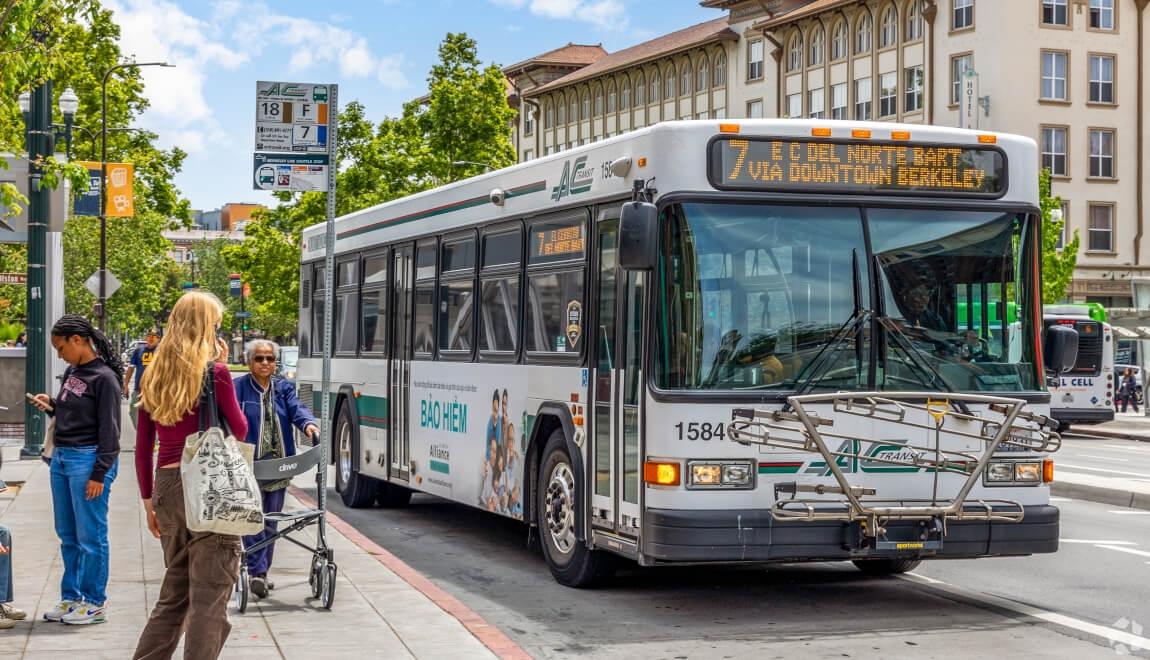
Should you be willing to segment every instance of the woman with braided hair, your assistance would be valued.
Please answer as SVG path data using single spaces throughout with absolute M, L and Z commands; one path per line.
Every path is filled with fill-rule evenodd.
M 32 398 L 32 404 L 56 419 L 50 474 L 56 532 L 61 542 L 61 553 L 64 566 L 60 604 L 44 614 L 44 619 L 75 625 L 102 623 L 106 621 L 105 608 L 109 568 L 108 507 L 110 488 L 118 469 L 122 364 L 106 337 L 85 318 L 77 315 L 64 315 L 52 328 L 51 341 L 59 357 L 68 364 L 59 394 L 54 399 L 43 393 Z

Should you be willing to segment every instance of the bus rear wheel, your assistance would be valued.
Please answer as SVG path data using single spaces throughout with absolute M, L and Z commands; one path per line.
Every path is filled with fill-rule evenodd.
M 903 559 L 890 558 L 886 559 L 867 559 L 851 560 L 854 565 L 865 574 L 872 576 L 887 576 L 906 573 L 915 569 L 921 564 L 922 559 Z
M 363 508 L 372 506 L 376 499 L 379 482 L 372 478 L 359 474 L 354 468 L 354 458 L 359 450 L 358 434 L 353 423 L 347 402 L 340 407 L 334 424 L 336 461 L 336 488 L 345 506 L 352 508 Z
M 602 551 L 594 551 L 578 540 L 576 532 L 576 504 L 582 496 L 581 483 L 573 466 L 562 430 L 556 430 L 551 435 L 545 447 L 536 490 L 536 521 L 540 531 L 544 557 L 553 576 L 562 585 L 579 588 L 590 587 L 611 576 L 615 567 L 614 557 Z

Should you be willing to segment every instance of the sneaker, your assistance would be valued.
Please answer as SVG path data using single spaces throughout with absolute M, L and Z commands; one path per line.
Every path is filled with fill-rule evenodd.
M 261 599 L 266 598 L 269 590 L 266 578 L 261 576 L 255 576 L 250 579 L 249 585 L 252 593 L 257 597 Z
M 10 604 L 0 604 L 0 616 L 17 621 L 25 620 L 27 616 L 26 612 L 15 607 Z
M 47 621 L 60 622 L 64 616 L 68 614 L 76 607 L 77 603 L 73 601 L 63 600 L 52 609 L 43 614 L 43 619 Z
M 3 606 L 0 606 L 0 630 L 10 629 L 16 626 L 16 620 L 6 616 L 6 612 L 4 611 Z
M 73 610 L 62 617 L 61 621 L 65 624 L 72 625 L 82 625 L 97 624 L 106 622 L 105 606 L 82 602 L 76 604 Z

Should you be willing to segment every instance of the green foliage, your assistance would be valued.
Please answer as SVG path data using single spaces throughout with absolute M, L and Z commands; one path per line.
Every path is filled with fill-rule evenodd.
M 1080 240 L 1077 229 L 1061 249 L 1057 247 L 1059 238 L 1063 233 L 1066 220 L 1055 220 L 1052 216 L 1053 211 L 1061 208 L 1062 202 L 1059 197 L 1052 196 L 1050 171 L 1044 168 L 1040 173 L 1039 183 L 1040 207 L 1042 218 L 1042 258 L 1043 302 L 1049 304 L 1064 301 L 1069 282 L 1072 278 L 1080 245 Z
M 337 215 L 342 215 L 476 174 L 475 166 L 454 166 L 455 161 L 472 161 L 502 168 L 515 163 L 515 153 L 509 130 L 516 113 L 507 105 L 505 76 L 496 64 L 483 66 L 476 53 L 476 42 L 465 34 L 448 34 L 439 49 L 439 60 L 428 76 L 429 95 L 424 104 L 415 100 L 405 105 L 401 117 L 388 117 L 375 126 L 366 118 L 363 106 L 357 102 L 348 103 L 340 113 L 336 150 L 340 169 L 337 175 Z M 305 227 L 322 222 L 326 216 L 326 194 L 305 193 L 279 196 L 283 204 L 258 217 L 248 226 L 244 243 L 223 248 L 228 263 L 251 283 L 253 324 L 272 335 L 291 335 L 297 326 L 300 236 Z

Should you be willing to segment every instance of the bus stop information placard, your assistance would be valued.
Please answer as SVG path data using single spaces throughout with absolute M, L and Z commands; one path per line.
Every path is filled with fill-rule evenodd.
M 991 147 L 898 144 L 894 143 L 817 141 L 797 138 L 759 139 L 730 137 L 714 140 L 710 146 L 709 171 L 712 184 L 718 188 L 734 189 L 858 193 L 938 194 L 1000 197 L 1006 190 L 1005 157 L 1001 150 Z

